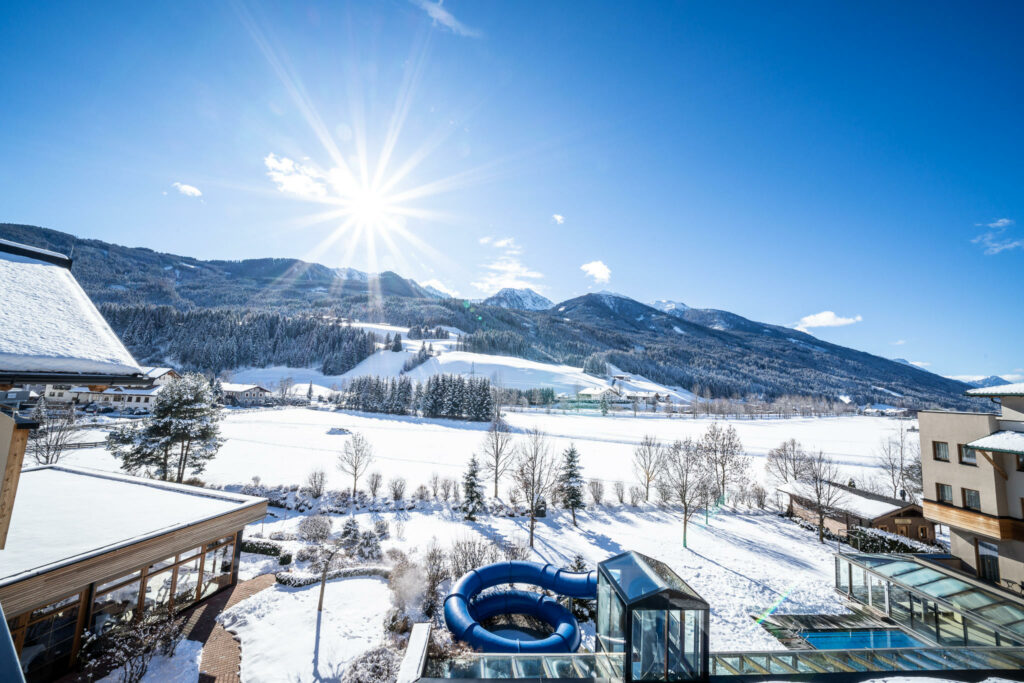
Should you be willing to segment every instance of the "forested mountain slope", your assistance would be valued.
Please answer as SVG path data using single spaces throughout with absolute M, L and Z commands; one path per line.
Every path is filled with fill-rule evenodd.
M 214 371 L 249 365 L 296 364 L 344 371 L 366 356 L 370 342 L 351 332 L 332 332 L 344 318 L 404 325 L 449 325 L 465 331 L 462 349 L 575 365 L 599 373 L 608 363 L 660 383 L 719 397 L 796 394 L 923 407 L 972 409 L 984 406 L 963 396 L 968 385 L 905 364 L 832 344 L 789 328 L 759 323 L 725 311 L 689 308 L 676 302 L 656 302 L 664 311 L 615 293 L 590 294 L 556 304 L 548 310 L 519 310 L 436 297 L 415 282 L 393 273 L 369 274 L 290 259 L 208 261 L 78 238 L 65 233 L 31 226 L 0 224 L 0 237 L 72 254 L 74 273 L 131 349 L 148 363 L 163 359 L 183 367 Z

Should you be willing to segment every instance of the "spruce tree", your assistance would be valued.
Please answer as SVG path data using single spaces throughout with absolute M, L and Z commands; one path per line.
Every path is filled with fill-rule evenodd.
M 576 511 L 585 509 L 584 494 L 584 481 L 579 460 L 579 454 L 573 443 L 563 452 L 563 460 L 559 478 L 559 492 L 563 506 L 571 511 L 574 526 L 577 526 Z
M 463 509 L 465 513 L 465 519 L 471 521 L 475 521 L 475 515 L 483 509 L 484 501 L 480 479 L 479 465 L 475 453 L 471 458 L 466 472 L 463 479 L 463 494 L 464 500 Z

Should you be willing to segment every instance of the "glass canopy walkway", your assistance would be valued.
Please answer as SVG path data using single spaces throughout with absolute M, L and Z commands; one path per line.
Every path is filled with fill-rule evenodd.
M 1024 645 L 1024 597 L 1017 596 L 924 558 L 911 555 L 861 554 L 837 554 L 835 560 L 835 589 L 854 601 L 891 620 L 904 629 L 940 646 L 1006 646 L 1015 647 Z
M 914 672 L 980 670 L 1021 671 L 1024 667 L 1024 648 L 911 648 L 897 649 L 772 651 L 736 653 L 711 653 L 710 676 L 821 674 L 865 672 Z

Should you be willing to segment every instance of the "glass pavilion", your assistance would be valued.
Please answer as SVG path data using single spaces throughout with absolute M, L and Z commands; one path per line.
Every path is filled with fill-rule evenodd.
M 598 603 L 596 652 L 623 655 L 625 659 L 611 659 L 624 669 L 615 673 L 625 681 L 656 681 L 707 680 L 709 666 L 708 661 L 709 605 L 670 568 L 663 563 L 635 552 L 626 552 L 598 564 L 597 604 Z
M 927 560 L 910 555 L 859 554 L 855 555 L 838 554 L 835 559 L 836 589 L 853 600 L 890 618 L 905 629 L 909 630 L 940 646 L 1024 646 L 1024 598 L 1018 597 Z

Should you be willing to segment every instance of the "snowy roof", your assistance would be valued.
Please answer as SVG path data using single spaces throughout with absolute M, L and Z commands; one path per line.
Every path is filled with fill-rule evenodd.
M 169 373 L 176 373 L 172 368 L 166 367 L 156 367 L 142 366 L 140 368 L 145 376 L 153 379 L 157 379 Z
M 867 520 L 872 520 L 912 505 L 910 502 L 898 500 L 837 484 L 832 485 L 842 491 L 837 498 L 833 508 L 847 512 Z M 789 482 L 777 487 L 778 491 L 803 498 L 813 500 L 815 497 L 809 484 L 802 482 Z
M 155 385 L 155 386 L 143 388 L 117 386 L 109 387 L 101 393 L 111 395 L 129 395 L 152 396 L 156 395 L 165 388 L 163 385 Z
M 984 397 L 1024 396 L 1024 382 L 1017 382 L 1019 383 L 1008 384 L 997 386 L 971 389 L 966 392 L 967 396 Z
M 139 366 L 103 318 L 71 273 L 69 260 L 57 254 L 0 240 L 0 289 L 3 293 L 3 304 L 0 308 L 0 375 L 44 373 L 125 376 L 139 374 Z
M 970 442 L 968 446 L 977 450 L 1005 452 L 1019 454 L 1024 454 L 1024 433 L 1012 431 L 1000 431 Z
M 580 390 L 578 395 L 588 396 L 592 395 L 597 396 L 601 395 L 607 392 L 617 393 L 615 389 L 611 387 L 590 387 Z
M 0 554 L 0 585 L 4 585 L 189 525 L 263 503 L 261 498 L 84 469 L 61 466 L 51 466 L 23 470 L 18 487 L 6 547 Z
M 230 392 L 243 392 L 257 389 L 269 393 L 269 390 L 255 384 L 247 384 L 222 382 L 221 385 L 223 391 Z

